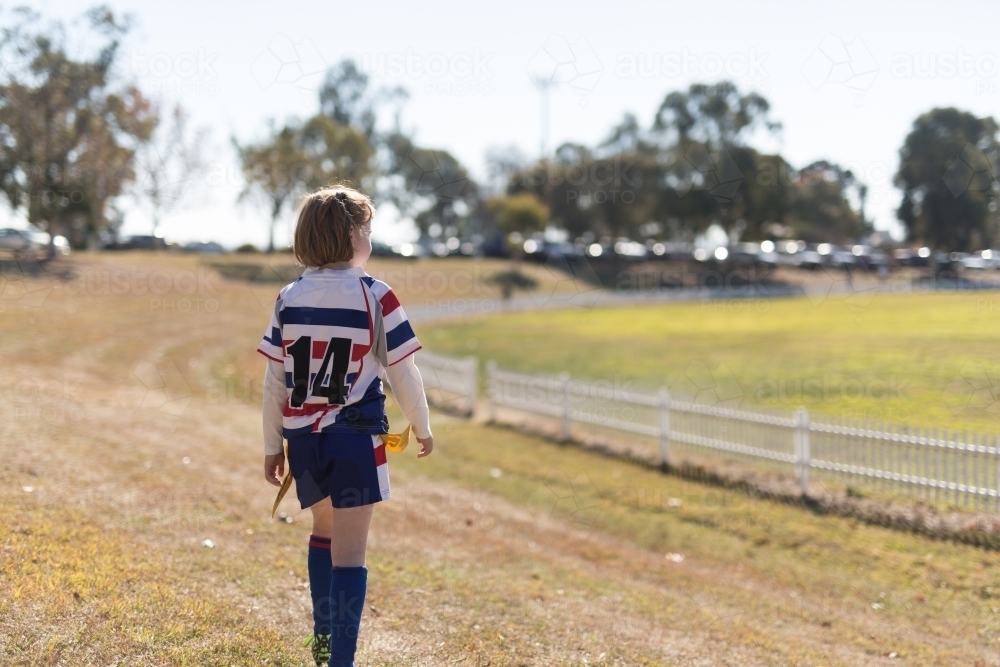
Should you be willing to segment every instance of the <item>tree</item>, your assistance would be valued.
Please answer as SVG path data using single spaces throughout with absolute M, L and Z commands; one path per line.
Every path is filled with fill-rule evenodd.
M 379 107 L 386 104 L 399 104 L 408 98 L 407 92 L 401 87 L 383 88 L 373 92 L 369 88 L 369 76 L 361 71 L 353 60 L 345 59 L 329 69 L 319 92 L 320 114 L 332 119 L 342 126 L 352 127 L 360 131 L 371 141 L 375 138 Z M 398 107 L 396 124 L 398 127 Z
M 775 133 L 781 128 L 781 124 L 769 119 L 770 105 L 766 98 L 756 93 L 742 94 L 733 82 L 723 81 L 715 84 L 692 84 L 686 92 L 672 92 L 665 97 L 654 119 L 652 133 L 663 145 L 685 148 L 692 142 L 698 142 L 714 150 L 745 144 L 749 134 L 760 127 Z
M 207 165 L 202 153 L 210 131 L 206 128 L 191 130 L 187 113 L 177 104 L 166 117 L 161 119 L 149 140 L 141 144 L 134 155 L 134 169 L 136 176 L 135 197 L 147 208 L 152 220 L 152 233 L 157 236 L 162 218 L 185 206 L 185 197 L 191 194 L 191 186 L 195 180 L 205 173 Z M 155 116 L 161 117 L 157 109 Z
M 760 157 L 747 143 L 752 134 L 760 129 L 773 134 L 780 131 L 781 125 L 770 118 L 770 103 L 758 93 L 743 93 L 731 82 L 723 81 L 715 84 L 692 84 L 687 91 L 670 92 L 660 105 L 649 133 L 651 139 L 658 147 L 658 159 L 665 169 L 663 185 L 672 187 L 682 199 L 693 195 L 693 201 L 673 202 L 668 196 L 657 212 L 659 216 L 674 216 L 678 211 L 690 231 L 701 230 L 716 221 L 728 231 L 738 227 L 757 237 L 767 217 L 774 214 L 773 205 L 781 201 L 782 193 L 769 193 L 760 189 L 756 179 Z
M 357 131 L 366 139 L 373 152 L 365 164 L 368 178 L 366 188 L 377 201 L 389 200 L 402 215 L 411 217 L 422 234 L 426 236 L 435 225 L 450 234 L 468 233 L 473 214 L 479 207 L 479 189 L 462 164 L 447 151 L 419 146 L 400 126 L 400 104 L 409 97 L 402 87 L 371 90 L 368 76 L 351 60 L 345 59 L 329 69 L 319 94 L 320 116 L 330 119 L 340 127 Z M 380 110 L 387 105 L 395 105 L 395 118 L 390 128 L 379 131 L 378 123 Z
M 501 230 L 506 234 L 517 232 L 527 236 L 544 229 L 549 220 L 549 211 L 547 206 L 531 193 L 524 192 L 517 194 L 497 197 L 487 202 L 487 208 L 494 215 Z
M 540 160 L 527 168 L 511 175 L 507 191 L 508 195 L 531 193 L 549 209 L 552 224 L 566 230 L 573 236 L 580 236 L 588 232 L 593 233 L 598 227 L 596 212 L 585 203 L 581 205 L 580 196 L 582 190 L 586 191 L 586 185 L 592 172 L 593 154 L 588 147 L 578 144 L 566 143 L 559 147 L 552 158 Z
M 311 168 L 303 172 L 307 177 L 306 187 L 311 190 L 339 182 L 349 182 L 365 188 L 375 169 L 373 162 L 375 152 L 366 135 L 354 127 L 342 124 L 324 114 L 317 114 L 304 122 L 298 130 L 297 138 L 302 153 Z
M 313 167 L 303 150 L 299 126 L 288 124 L 272 132 L 270 137 L 257 144 L 241 145 L 234 140 L 234 146 L 238 154 L 245 182 L 244 187 L 238 198 L 242 201 L 255 196 L 267 202 L 270 214 L 268 253 L 274 253 L 274 231 L 281 214 L 297 195 L 305 191 L 310 181 L 315 178 L 312 172 Z
M 428 235 L 432 226 L 436 224 L 444 231 L 451 234 L 460 234 L 471 212 L 477 209 L 479 198 L 478 187 L 459 160 L 445 150 L 418 147 L 410 137 L 400 132 L 387 134 L 384 140 L 389 158 L 382 168 L 390 186 L 384 189 L 386 194 L 403 216 L 411 216 L 422 235 Z
M 513 145 L 508 146 L 488 148 L 485 156 L 486 170 L 486 182 L 481 184 L 482 188 L 491 195 L 497 196 L 506 192 L 512 178 L 517 174 L 524 171 L 531 163 L 521 150 Z
M 989 245 L 995 238 L 997 227 L 996 214 L 998 147 L 997 137 L 998 125 L 992 117 L 978 118 L 971 113 L 952 108 L 936 108 L 916 118 L 900 152 L 900 166 L 894 181 L 904 194 L 897 215 L 906 227 L 909 239 L 944 250 L 969 251 Z
M 129 28 L 105 7 L 97 7 L 84 15 L 97 51 L 79 56 L 69 54 L 64 26 L 59 22 L 47 29 L 38 26 L 39 16 L 26 9 L 17 10 L 19 22 L 0 31 L 0 59 L 6 64 L 0 84 L 0 187 L 12 208 L 26 211 L 28 220 L 53 233 L 64 233 L 76 247 L 84 244 L 89 236 L 110 226 L 106 210 L 134 178 L 132 158 L 137 146 L 148 139 L 157 122 L 155 109 L 135 86 L 115 87 L 112 75 L 120 41 Z
M 337 183 L 361 184 L 372 175 L 374 151 L 366 137 L 356 129 L 342 125 L 327 116 L 317 114 L 302 123 L 292 120 L 279 129 L 271 129 L 270 135 L 259 143 L 242 145 L 234 140 L 246 184 L 240 194 L 240 200 L 256 197 L 264 200 L 269 207 L 270 219 L 268 252 L 274 252 L 274 232 L 281 215 L 297 196 L 306 192 Z
M 812 242 L 822 241 L 844 243 L 853 241 L 869 231 L 860 213 L 851 207 L 847 197 L 847 189 L 857 186 L 853 173 L 825 160 L 812 163 L 798 172 L 791 194 L 788 222 L 799 238 Z

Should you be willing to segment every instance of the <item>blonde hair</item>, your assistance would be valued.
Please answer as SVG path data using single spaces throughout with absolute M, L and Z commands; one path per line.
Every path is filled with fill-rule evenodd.
M 297 261 L 306 267 L 316 267 L 331 263 L 350 261 L 354 254 L 351 233 L 356 226 L 366 232 L 374 216 L 375 209 L 369 197 L 350 187 L 338 185 L 320 189 L 305 196 L 300 204 L 293 242 L 293 252 Z

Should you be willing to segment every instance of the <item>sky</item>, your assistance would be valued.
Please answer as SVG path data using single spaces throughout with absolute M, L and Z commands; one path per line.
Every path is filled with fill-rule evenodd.
M 187 108 L 194 123 L 212 130 L 205 148 L 211 167 L 187 206 L 162 222 L 168 241 L 217 240 L 230 247 L 243 243 L 266 244 L 268 212 L 257 204 L 235 202 L 242 184 L 230 141 L 263 138 L 269 119 L 305 118 L 318 110 L 316 90 L 328 65 L 353 56 L 372 77 L 373 86 L 404 86 L 411 94 L 400 119 L 421 145 L 449 150 L 478 178 L 486 177 L 486 151 L 514 146 L 532 159 L 540 154 L 543 128 L 540 97 L 531 77 L 548 76 L 557 81 L 548 94 L 548 149 L 567 141 L 594 145 L 628 112 L 647 126 L 666 94 L 697 82 L 730 81 L 766 96 L 783 130 L 761 148 L 778 150 L 796 167 L 824 158 L 851 168 L 870 188 L 868 214 L 878 228 L 902 235 L 894 213 L 900 197 L 892 182 L 901 145 L 916 116 L 937 106 L 955 106 L 981 116 L 1000 116 L 1000 50 L 996 38 L 995 4 L 984 2 L 616 2 L 386 2 L 222 2 L 177 0 L 170 2 L 111 1 L 111 8 L 134 15 L 135 27 L 124 44 L 121 72 L 154 97 Z M 390 243 L 411 239 L 415 230 L 388 210 L 377 218 L 373 236 Z M 70 19 L 79 15 L 80 2 L 37 0 L 32 6 L 45 17 Z M 139 207 L 129 207 L 123 233 L 149 233 L 150 221 Z M 288 237 L 294 214 L 288 211 L 279 229 L 279 239 Z

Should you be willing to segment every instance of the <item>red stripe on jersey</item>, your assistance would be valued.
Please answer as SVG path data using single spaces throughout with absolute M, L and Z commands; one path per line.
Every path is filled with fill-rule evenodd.
M 294 342 L 294 340 L 284 340 L 283 338 L 282 343 L 282 349 L 283 355 L 287 356 L 287 353 L 286 348 Z
M 358 361 L 362 360 L 365 354 L 371 349 L 371 345 L 363 345 L 358 343 L 354 343 L 352 347 L 351 361 Z
M 312 342 L 312 359 L 323 359 L 328 345 L 327 341 L 318 340 Z
M 300 408 L 293 408 L 286 402 L 283 411 L 283 416 L 291 417 L 294 416 L 305 416 L 329 411 L 341 407 L 339 404 L 329 404 L 325 402 L 323 403 L 304 403 Z
M 283 360 L 273 357 L 262 350 L 258 349 L 257 352 L 258 352 L 269 359 L 283 364 Z
M 399 359 L 389 364 L 390 367 L 404 360 L 416 352 L 422 349 L 422 347 L 418 345 L 418 347 L 412 350 L 405 355 Z
M 380 300 L 380 304 L 382 305 L 383 312 L 383 316 L 389 315 L 391 313 L 400 306 L 398 299 L 390 289 Z
M 376 466 L 382 465 L 386 463 L 385 445 L 383 443 L 374 449 Z

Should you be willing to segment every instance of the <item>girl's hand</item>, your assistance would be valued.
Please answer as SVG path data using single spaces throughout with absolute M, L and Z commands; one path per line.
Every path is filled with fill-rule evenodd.
M 281 479 L 284 475 L 285 461 L 285 457 L 284 453 L 264 456 L 264 475 L 267 482 L 275 486 L 281 487 L 282 481 Z
M 424 457 L 430 454 L 433 450 L 434 443 L 433 442 L 433 436 L 425 438 L 421 438 L 417 437 L 417 442 L 421 445 L 421 449 L 417 456 L 419 458 Z

